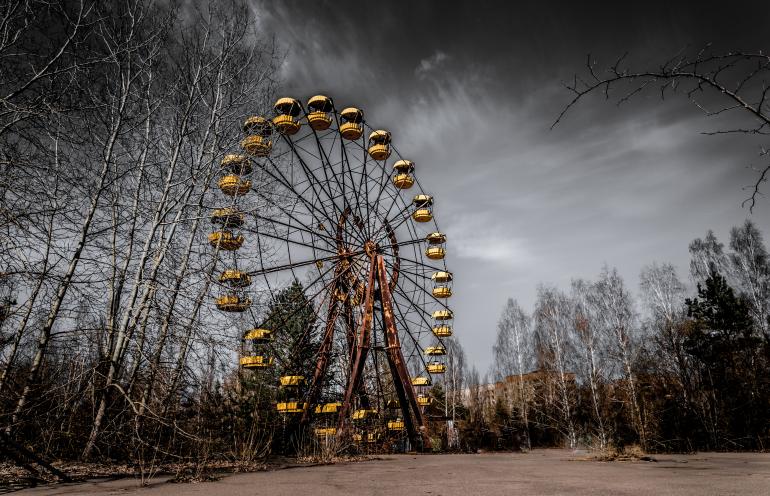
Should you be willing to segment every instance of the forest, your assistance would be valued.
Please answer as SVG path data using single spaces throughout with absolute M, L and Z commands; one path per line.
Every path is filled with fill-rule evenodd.
M 671 264 L 653 262 L 640 272 L 638 298 L 614 268 L 604 267 L 595 280 L 573 279 L 568 291 L 541 284 L 532 314 L 526 313 L 516 301 L 510 298 L 499 320 L 492 371 L 481 381 L 477 371 L 471 371 L 467 382 L 470 386 L 469 417 L 472 441 L 478 445 L 501 443 L 522 446 L 580 446 L 600 449 L 637 445 L 646 451 L 767 450 L 770 430 L 770 379 L 766 373 L 770 365 L 770 261 L 760 232 L 750 220 L 732 229 L 726 246 L 711 231 L 689 244 L 691 291 Z

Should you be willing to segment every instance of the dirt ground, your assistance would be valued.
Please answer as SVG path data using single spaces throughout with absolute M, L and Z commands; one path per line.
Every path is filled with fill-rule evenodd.
M 586 461 L 586 455 L 562 450 L 537 450 L 527 454 L 496 453 L 473 455 L 396 455 L 364 462 L 286 469 L 277 471 L 226 475 L 218 481 L 193 484 L 171 484 L 160 478 L 153 479 L 148 487 L 139 487 L 137 479 L 97 480 L 76 484 L 64 484 L 28 489 L 18 492 L 24 496 L 87 495 L 218 496 L 263 495 L 267 496 L 386 495 L 406 496 L 417 495 L 449 496 L 454 495 L 670 495 L 770 495 L 770 454 L 706 453 L 691 455 L 660 455 L 654 457 L 655 461 L 611 462 Z

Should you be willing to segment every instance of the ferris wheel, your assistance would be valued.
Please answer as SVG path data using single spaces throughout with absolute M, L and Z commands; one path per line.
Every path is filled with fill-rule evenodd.
M 240 367 L 254 373 L 277 369 L 280 398 L 275 407 L 281 415 L 294 416 L 322 437 L 350 435 L 355 442 L 375 443 L 385 438 L 406 437 L 414 444 L 425 443 L 426 409 L 432 404 L 431 387 L 446 371 L 444 339 L 452 335 L 452 312 L 446 302 L 452 294 L 452 275 L 444 264 L 446 237 L 435 224 L 433 197 L 423 191 L 415 175 L 416 164 L 398 154 L 389 131 L 369 128 L 362 110 L 351 106 L 338 111 L 332 99 L 318 94 L 303 104 L 294 98 L 281 98 L 274 104 L 274 116 L 252 116 L 245 121 L 241 152 L 224 156 L 218 181 L 222 203 L 210 216 L 215 229 L 207 239 L 225 265 L 217 279 L 216 309 L 238 317 L 243 328 Z M 315 339 L 295 339 L 293 346 L 300 349 L 277 352 L 275 342 L 295 314 L 313 315 L 302 336 L 315 333 Z M 280 317 L 259 310 L 277 299 L 291 282 L 300 283 L 303 299 Z M 313 366 L 303 371 L 291 361 L 311 353 Z

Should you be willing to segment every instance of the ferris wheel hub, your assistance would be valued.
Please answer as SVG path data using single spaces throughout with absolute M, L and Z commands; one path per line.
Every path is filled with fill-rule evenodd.
M 378 251 L 379 246 L 375 242 L 371 240 L 367 240 L 364 244 L 364 250 L 368 257 L 373 257 Z

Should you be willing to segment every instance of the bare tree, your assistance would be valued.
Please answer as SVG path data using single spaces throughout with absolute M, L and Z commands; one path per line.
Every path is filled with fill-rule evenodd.
M 564 86 L 573 94 L 572 100 L 564 107 L 552 126 L 556 126 L 570 110 L 589 94 L 600 93 L 607 99 L 615 98 L 619 106 L 646 90 L 658 91 L 662 99 L 671 94 L 682 94 L 708 116 L 720 116 L 737 112 L 743 116 L 746 122 L 745 127 L 729 128 L 708 132 L 704 134 L 742 134 L 763 137 L 770 134 L 770 102 L 768 98 L 770 71 L 770 56 L 762 52 L 738 51 L 716 52 L 708 45 L 697 51 L 685 49 L 654 67 L 644 68 L 633 68 L 626 53 L 605 69 L 601 69 L 589 53 L 586 63 L 586 74 L 574 76 L 573 80 Z M 760 156 L 766 163 L 756 168 L 757 180 L 748 187 L 749 196 L 743 203 L 753 210 L 758 199 L 762 194 L 761 189 L 770 177 L 770 167 L 768 149 L 764 145 L 760 151 Z
M 608 447 L 609 439 L 609 429 L 605 418 L 606 385 L 608 377 L 606 354 L 606 340 L 600 331 L 600 323 L 596 313 L 595 304 L 596 298 L 594 294 L 595 288 L 590 282 L 580 279 L 572 281 L 573 322 L 572 331 L 575 335 L 576 350 L 579 355 L 578 368 L 582 373 L 584 382 L 588 384 L 595 426 L 595 434 L 599 441 L 599 449 L 603 450 Z
M 508 379 L 514 378 L 516 393 L 509 396 L 511 402 L 510 409 L 518 412 L 519 419 L 524 429 L 526 448 L 531 449 L 528 414 L 529 407 L 527 397 L 524 375 L 531 370 L 532 355 L 531 348 L 532 336 L 531 321 L 515 300 L 509 298 L 498 322 L 498 331 L 495 344 L 493 348 L 494 360 L 494 366 L 498 380 L 503 381 L 508 388 Z
M 626 391 L 626 400 L 629 404 L 630 416 L 635 427 L 642 447 L 646 447 L 646 437 L 644 415 L 640 402 L 640 393 L 638 388 L 633 365 L 638 348 L 633 305 L 633 300 L 616 269 L 611 270 L 605 266 L 595 284 L 594 299 L 594 306 L 601 332 L 607 337 L 609 357 L 617 361 Z
M 746 220 L 743 226 L 732 228 L 730 238 L 730 247 L 733 251 L 728 255 L 733 269 L 732 274 L 737 281 L 736 285 L 748 299 L 756 327 L 766 339 L 770 341 L 770 258 L 764 245 L 761 233 L 750 220 Z
M 555 288 L 542 286 L 538 287 L 538 297 L 535 310 L 535 354 L 540 369 L 545 372 L 544 377 L 548 381 L 555 377 L 557 391 L 557 407 L 561 417 L 559 426 L 566 438 L 570 448 L 575 448 L 577 444 L 577 433 L 573 417 L 575 400 L 574 395 L 575 375 L 572 369 L 572 361 L 574 345 L 570 338 L 569 330 L 571 326 L 571 306 L 568 297 Z

